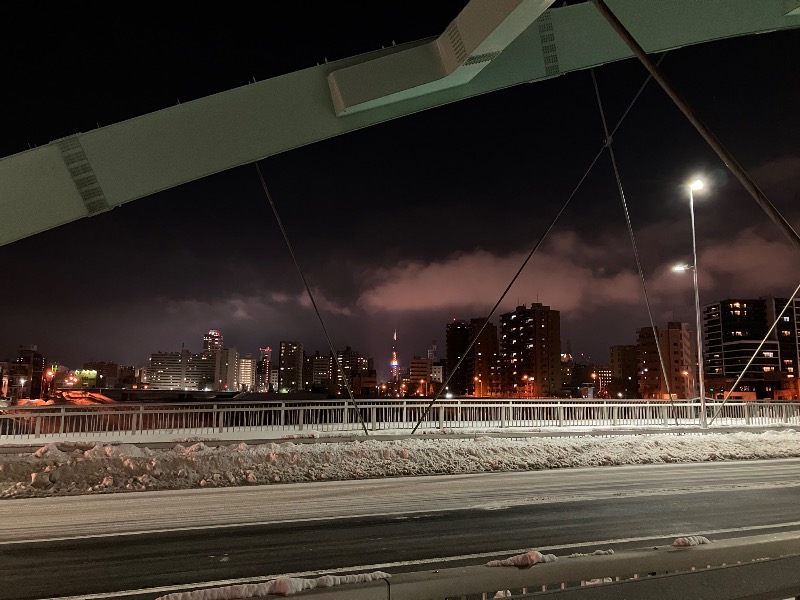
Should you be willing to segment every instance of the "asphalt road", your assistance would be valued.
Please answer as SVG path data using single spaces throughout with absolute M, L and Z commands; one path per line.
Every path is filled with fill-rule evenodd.
M 800 459 L 636 466 L 287 485 L 3 501 L 0 505 L 0 563 L 3 573 L 0 599 L 37 599 L 149 589 L 126 598 L 153 598 L 197 583 L 259 581 L 275 575 L 367 570 L 397 571 L 481 563 L 533 548 L 565 555 L 574 551 L 665 544 L 678 535 L 698 534 L 716 538 L 799 528 L 794 509 L 800 501 Z

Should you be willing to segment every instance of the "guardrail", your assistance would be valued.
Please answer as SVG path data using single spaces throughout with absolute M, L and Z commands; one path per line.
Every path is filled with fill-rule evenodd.
M 0 410 L 0 441 L 36 439 L 102 439 L 107 437 L 158 435 L 183 436 L 245 435 L 256 438 L 265 434 L 297 433 L 312 430 L 322 433 L 357 432 L 365 428 L 372 432 L 391 430 L 410 431 L 424 414 L 430 400 L 359 399 L 359 409 L 344 400 L 190 403 L 87 405 L 14 406 Z M 454 399 L 439 402 L 432 407 L 421 426 L 422 431 L 433 429 L 496 428 L 529 428 L 690 426 L 699 424 L 699 404 L 688 401 L 617 400 L 515 399 Z M 706 404 L 710 415 L 721 409 L 713 424 L 725 427 L 800 424 L 800 402 L 738 401 Z

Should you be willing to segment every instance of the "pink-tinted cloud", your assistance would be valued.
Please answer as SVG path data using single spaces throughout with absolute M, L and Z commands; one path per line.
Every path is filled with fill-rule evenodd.
M 391 311 L 421 311 L 447 309 L 468 309 L 479 313 L 488 311 L 494 305 L 527 255 L 521 252 L 499 257 L 481 249 L 428 263 L 410 262 L 391 269 L 386 269 L 370 274 L 375 283 L 361 294 L 358 304 L 368 312 Z M 638 302 L 641 295 L 637 278 L 631 271 L 611 271 L 602 266 L 604 257 L 608 252 L 599 245 L 585 242 L 577 234 L 556 235 L 546 249 L 538 252 L 523 271 L 501 306 L 506 309 L 511 308 L 518 302 L 529 303 L 537 300 L 561 311 L 585 312 L 604 304 Z

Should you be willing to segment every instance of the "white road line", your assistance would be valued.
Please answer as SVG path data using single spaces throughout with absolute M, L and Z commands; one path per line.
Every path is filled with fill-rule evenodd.
M 328 574 L 365 572 L 397 567 L 453 562 L 481 558 L 490 558 L 500 556 L 508 556 L 528 552 L 531 547 L 488 553 L 470 554 L 454 556 L 347 567 L 328 570 L 311 571 L 254 577 L 214 581 L 113 592 L 73 596 L 48 598 L 40 600 L 100 600 L 106 598 L 119 598 L 144 594 L 163 594 L 207 588 L 229 586 L 263 582 L 282 577 L 316 577 L 323 573 Z M 603 546 L 693 535 L 697 535 L 696 532 L 681 531 L 657 536 L 618 538 L 545 547 L 540 549 L 550 551 L 565 550 L 589 546 Z M 800 520 L 772 525 L 759 525 L 703 531 L 702 535 L 709 536 L 717 534 L 742 532 L 800 526 Z

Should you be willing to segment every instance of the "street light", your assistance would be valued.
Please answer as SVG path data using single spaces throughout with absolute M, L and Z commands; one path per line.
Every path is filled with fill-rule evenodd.
M 673 267 L 673 271 L 683 271 L 691 269 L 693 272 L 693 280 L 695 299 L 696 323 L 697 350 L 698 356 L 698 381 L 701 415 L 700 424 L 702 428 L 707 428 L 704 382 L 701 319 L 698 285 L 695 219 L 694 214 L 694 192 L 704 188 L 704 184 L 701 179 L 696 179 L 688 185 L 688 189 L 690 202 L 690 208 L 692 235 L 693 265 L 688 265 L 684 264 Z

